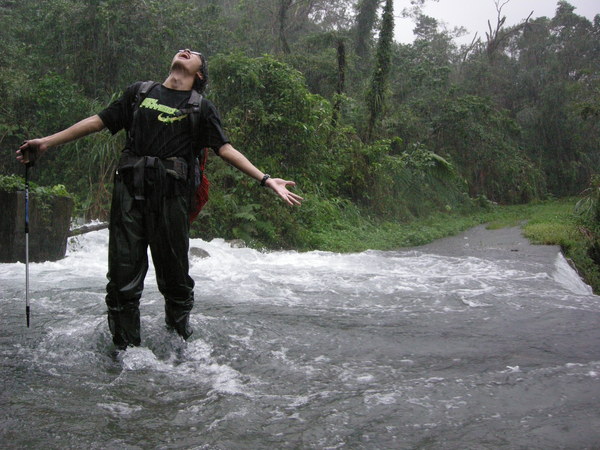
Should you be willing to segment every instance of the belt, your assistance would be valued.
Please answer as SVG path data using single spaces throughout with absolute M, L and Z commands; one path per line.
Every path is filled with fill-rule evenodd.
M 157 157 L 147 156 L 137 156 L 123 155 L 119 162 L 119 166 L 117 171 L 131 169 L 133 170 L 133 177 L 134 195 L 136 200 L 145 200 L 144 189 L 145 168 L 155 169 L 168 174 L 178 179 L 187 179 L 188 173 L 188 167 L 187 163 L 183 158 L 177 157 L 173 157 L 165 159 L 161 159 Z

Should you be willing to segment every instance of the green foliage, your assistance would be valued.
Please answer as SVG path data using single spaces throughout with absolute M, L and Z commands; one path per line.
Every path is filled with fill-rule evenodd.
M 400 139 L 379 141 L 369 146 L 357 148 L 355 155 L 347 159 L 351 164 L 346 165 L 344 175 L 346 193 L 353 199 L 359 202 L 377 216 L 392 220 L 407 221 L 412 218 L 425 216 L 435 211 L 446 211 L 463 208 L 470 203 L 464 193 L 465 187 L 463 180 L 459 177 L 454 166 L 445 159 L 429 150 L 422 144 L 418 143 L 405 146 Z
M 463 86 L 471 93 L 490 96 L 496 104 L 508 110 L 521 127 L 520 146 L 529 159 L 542 171 L 547 188 L 552 194 L 561 196 L 575 194 L 583 188 L 597 162 L 598 127 L 594 120 L 582 120 L 582 106 L 594 97 L 595 82 L 600 64 L 600 48 L 597 44 L 598 27 L 583 17 L 574 14 L 574 8 L 566 2 L 560 2 L 554 18 L 541 17 L 522 27 L 506 30 L 512 37 L 505 41 L 494 63 L 490 63 L 483 50 L 475 51 L 463 67 L 464 81 Z
M 50 186 L 39 186 L 37 183 L 29 182 L 29 192 L 43 198 L 44 197 L 67 197 L 71 198 L 72 196 L 67 190 L 65 186 L 61 184 Z M 7 175 L 0 175 L 0 190 L 8 192 L 24 191 L 26 188 L 25 180 L 19 176 L 13 175 L 5 176 Z
M 577 202 L 575 210 L 576 212 L 581 218 L 584 224 L 597 235 L 597 239 L 600 239 L 600 175 L 595 174 L 592 177 L 588 188 L 582 192 L 582 198 Z
M 252 159 L 269 166 L 269 170 L 277 170 L 281 168 L 287 173 L 303 179 L 308 177 L 306 169 L 308 165 L 318 168 L 330 129 L 331 105 L 321 97 L 309 93 L 301 73 L 269 56 L 257 58 L 248 58 L 240 55 L 216 56 L 211 63 L 211 71 L 214 81 L 211 95 L 220 107 L 224 121 L 233 141 Z
M 355 31 L 355 48 L 356 54 L 362 58 L 368 55 L 371 34 L 376 21 L 377 10 L 379 6 L 379 0 L 358 0 L 356 7 L 357 11 Z
M 25 183 L 24 179 L 15 175 L 8 176 L 0 175 L 0 190 L 8 192 L 12 192 L 25 190 Z
M 381 245 L 421 242 L 425 236 L 402 228 L 408 239 L 393 238 L 386 244 L 376 237 L 382 230 L 396 236 L 395 224 L 438 214 L 451 214 L 476 208 L 492 210 L 491 202 L 518 203 L 582 192 L 599 163 L 600 127 L 599 116 L 600 21 L 590 22 L 561 0 L 553 18 L 539 17 L 525 26 L 501 27 L 496 41 L 459 48 L 453 40 L 456 33 L 444 30 L 436 20 L 422 14 L 423 0 L 412 2 L 417 40 L 405 46 L 393 42 L 392 1 L 302 1 L 148 0 L 23 0 L 4 2 L 0 7 L 0 94 L 3 100 L 0 110 L 0 172 L 10 174 L 22 171 L 13 154 L 23 140 L 52 133 L 102 109 L 115 95 L 135 80 L 164 79 L 171 56 L 181 47 L 195 48 L 208 56 L 210 72 L 209 96 L 219 109 L 233 144 L 263 171 L 299 182 L 297 190 L 308 199 L 301 209 L 288 209 L 269 192 L 214 158 L 207 169 L 212 182 L 211 200 L 192 231 L 205 237 L 239 237 L 258 246 L 310 248 L 322 246 L 352 249 L 352 240 Z M 77 196 L 78 213 L 90 218 L 107 218 L 112 174 L 123 143 L 123 134 L 113 137 L 104 132 L 48 152 L 31 173 L 38 184 L 63 184 Z M 336 45 L 341 41 L 347 44 L 344 89 L 339 93 Z M 580 207 L 591 212 L 594 200 L 590 196 Z M 590 220 L 582 218 L 584 228 L 596 234 Z
M 31 94 L 35 107 L 32 118 L 36 124 L 37 132 L 43 134 L 47 134 L 51 133 L 55 130 L 66 128 L 81 118 L 86 112 L 87 99 L 83 96 L 81 91 L 77 85 L 67 80 L 62 76 L 55 73 L 48 73 L 41 78 L 33 87 Z
M 338 66 L 336 46 L 341 39 L 344 43 L 348 38 L 346 33 L 334 32 L 328 33 L 317 33 L 308 35 L 301 38 L 292 48 L 299 49 L 298 52 L 287 55 L 283 61 L 291 65 L 302 74 L 311 93 L 320 95 L 330 100 L 336 95 L 338 84 Z
M 456 98 L 449 97 L 442 105 L 433 122 L 432 144 L 456 163 L 469 183 L 469 191 L 472 196 L 484 195 L 495 201 L 505 203 L 520 203 L 533 200 L 544 193 L 543 177 L 533 164 L 521 150 L 518 145 L 520 129 L 505 111 L 495 109 L 489 100 L 473 96 L 465 96 Z

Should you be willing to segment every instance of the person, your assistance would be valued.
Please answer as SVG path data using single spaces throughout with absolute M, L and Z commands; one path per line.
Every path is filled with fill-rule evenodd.
M 197 146 L 210 148 L 226 162 L 270 189 L 290 206 L 299 206 L 304 199 L 288 189 L 295 182 L 271 177 L 258 169 L 240 152 L 233 147 L 223 130 L 217 109 L 209 100 L 202 97 L 199 110 L 192 112 L 187 107 L 193 90 L 202 93 L 208 81 L 207 61 L 200 52 L 185 49 L 177 52 L 172 60 L 168 76 L 162 84 L 155 83 L 140 102 L 140 82 L 135 83 L 105 109 L 53 135 L 25 141 L 16 152 L 18 161 L 27 164 L 32 154 L 39 156 L 52 147 L 67 143 L 106 128 L 114 134 L 124 128 L 127 132 L 127 142 L 116 170 L 112 197 L 109 230 L 109 248 L 106 296 L 108 323 L 116 349 L 141 345 L 139 306 L 148 265 L 147 250 L 149 246 L 156 273 L 158 287 L 165 300 L 165 321 L 168 328 L 175 331 L 185 340 L 193 333 L 189 320 L 194 301 L 194 282 L 189 275 L 189 228 L 190 190 L 194 182 L 190 156 Z M 199 114 L 199 120 L 192 122 L 191 114 Z

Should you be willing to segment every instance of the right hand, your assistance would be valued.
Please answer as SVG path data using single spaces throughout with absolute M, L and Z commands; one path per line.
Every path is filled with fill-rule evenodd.
M 266 186 L 270 187 L 278 196 L 291 206 L 299 206 L 304 199 L 300 196 L 292 192 L 287 189 L 288 186 L 294 186 L 297 184 L 293 181 L 289 181 L 278 178 L 269 178 L 266 182 Z
M 40 139 L 36 139 L 28 140 L 24 141 L 23 143 L 16 152 L 16 159 L 23 164 L 33 163 L 37 159 L 48 149 L 48 146 L 41 137 Z

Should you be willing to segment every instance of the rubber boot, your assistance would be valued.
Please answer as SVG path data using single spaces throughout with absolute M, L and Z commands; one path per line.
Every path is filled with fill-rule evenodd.
M 173 330 L 177 332 L 185 341 L 193 334 L 193 330 L 189 323 L 189 311 L 177 311 L 165 304 L 165 319 L 166 325 L 169 330 Z
M 116 348 L 123 350 L 130 346 L 141 346 L 140 327 L 140 317 L 139 308 L 127 308 L 120 311 L 112 310 L 108 310 L 108 323 L 110 331 L 113 337 L 113 342 Z

